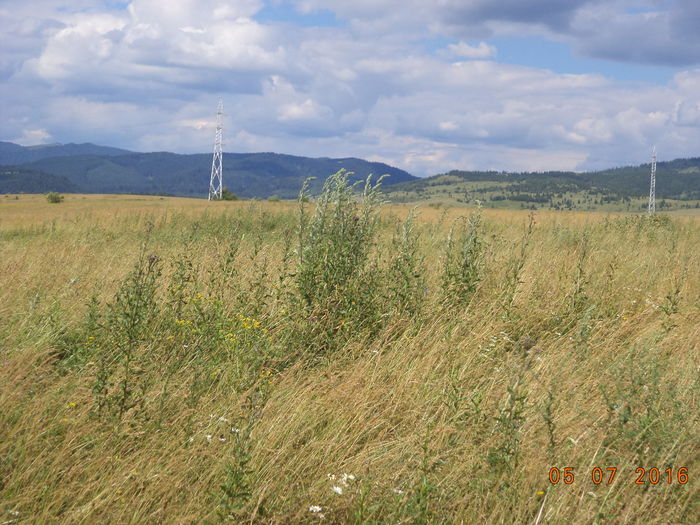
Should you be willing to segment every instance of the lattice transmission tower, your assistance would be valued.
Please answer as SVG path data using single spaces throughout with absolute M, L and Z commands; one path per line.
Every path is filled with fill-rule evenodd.
M 217 120 L 212 166 L 209 189 L 208 200 L 221 199 L 223 186 L 222 183 L 222 161 L 223 157 L 222 146 L 223 116 L 223 101 L 220 97 L 218 104 Z
M 656 147 L 654 147 L 652 154 L 651 172 L 650 179 L 650 189 L 648 209 L 648 214 L 655 214 L 656 209 L 655 204 L 655 196 L 656 174 Z

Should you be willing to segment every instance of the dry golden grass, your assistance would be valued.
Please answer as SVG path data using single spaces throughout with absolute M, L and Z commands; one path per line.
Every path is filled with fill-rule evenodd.
M 700 220 L 693 218 L 653 221 L 590 213 L 538 212 L 528 237 L 528 212 L 483 210 L 482 242 L 485 248 L 482 280 L 468 307 L 444 307 L 439 297 L 442 245 L 452 221 L 466 210 L 421 208 L 417 226 L 426 269 L 427 306 L 417 318 L 390 317 L 377 335 L 359 332 L 324 360 L 284 359 L 299 352 L 286 299 L 275 296 L 285 236 L 293 235 L 295 203 L 218 203 L 176 198 L 68 195 L 63 204 L 48 204 L 42 195 L 0 201 L 0 523 L 197 523 L 224 520 L 258 523 L 312 523 L 320 520 L 310 506 L 319 505 L 327 523 L 699 523 L 700 419 Z M 133 351 L 141 402 L 118 419 L 97 416 L 95 387 L 99 363 L 89 355 L 71 365 L 60 356 L 61 343 L 82 324 L 91 295 L 108 304 L 136 262 L 148 220 L 153 223 L 148 251 L 164 261 L 162 297 L 174 279 L 174 260 L 188 253 L 204 295 L 209 274 L 217 269 L 235 221 L 242 239 L 234 288 L 222 292 L 231 314 L 254 315 L 256 292 L 270 293 L 255 316 L 267 331 L 260 339 L 277 348 L 276 361 L 264 361 L 254 386 L 238 387 L 239 363 L 203 353 L 208 337 L 163 325 Z M 386 245 L 395 221 L 406 218 L 408 207 L 385 207 L 379 247 Z M 228 499 L 241 505 L 222 513 L 222 485 L 228 484 L 250 494 Z M 613 484 L 595 484 L 590 477 L 594 467 L 618 467 Z M 549 483 L 551 467 L 576 469 L 574 483 Z M 663 482 L 635 484 L 638 467 L 660 469 Z M 225 466 L 237 467 L 245 481 L 237 485 Z M 678 468 L 688 468 L 688 483 L 678 484 Z M 672 483 L 664 479 L 666 468 L 672 468 Z

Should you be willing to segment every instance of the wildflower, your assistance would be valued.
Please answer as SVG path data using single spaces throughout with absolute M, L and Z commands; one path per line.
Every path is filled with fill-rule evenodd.
M 17 510 L 11 510 L 7 512 L 13 516 L 19 516 L 20 512 Z
M 322 511 L 322 507 L 318 505 L 313 505 L 309 507 L 309 511 L 313 513 L 317 513 Z
M 205 436 L 207 441 L 207 442 L 211 442 L 212 436 L 213 435 L 207 435 Z
M 229 423 L 229 420 L 226 418 L 222 416 L 220 417 L 219 417 L 218 421 L 220 422 Z
M 340 478 L 340 482 L 343 486 L 347 487 L 349 486 L 348 481 L 348 480 L 353 481 L 355 480 L 355 476 L 351 474 L 343 473 L 343 474 Z
M 332 486 L 331 489 L 334 492 L 339 495 L 342 495 L 343 493 L 343 488 L 339 486 Z
M 392 491 L 397 494 L 401 495 L 404 494 L 404 491 L 400 489 L 393 489 Z
M 545 495 L 545 491 L 540 490 L 540 491 L 537 492 L 537 496 L 539 496 L 540 497 Z

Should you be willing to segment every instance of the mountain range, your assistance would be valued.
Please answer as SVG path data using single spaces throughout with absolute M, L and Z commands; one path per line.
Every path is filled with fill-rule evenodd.
M 223 182 L 230 191 L 244 198 L 266 198 L 274 196 L 284 199 L 297 197 L 304 180 L 315 177 L 308 190 L 317 193 L 327 177 L 343 168 L 354 173 L 352 180 L 362 180 L 371 174 L 375 176 L 388 175 L 382 186 L 387 197 L 394 202 L 412 202 L 425 201 L 472 204 L 478 201 L 487 206 L 498 207 L 631 210 L 643 208 L 648 197 L 650 163 L 586 173 L 560 171 L 511 173 L 491 171 L 467 171 L 455 170 L 425 178 L 418 178 L 403 170 L 381 163 L 354 158 L 313 158 L 273 153 L 223 153 Z M 0 141 L 0 193 L 44 193 L 50 191 L 69 193 L 123 193 L 207 197 L 211 168 L 212 154 L 141 153 L 91 144 L 55 144 L 27 147 Z M 700 207 L 700 157 L 657 163 L 656 193 L 663 207 Z
M 25 147 L 7 142 L 0 142 L 0 193 L 20 192 L 37 193 L 52 191 L 94 193 L 119 193 L 171 195 L 191 197 L 205 197 L 208 191 L 212 158 L 211 154 L 178 154 L 165 152 L 139 153 L 91 144 L 55 144 L 43 146 Z M 223 153 L 223 183 L 230 191 L 244 198 L 265 198 L 275 195 L 281 198 L 296 198 L 305 179 L 315 177 L 309 188 L 311 192 L 319 191 L 325 178 L 343 168 L 353 173 L 352 180 L 363 180 L 370 175 L 379 176 L 387 174 L 384 185 L 415 180 L 414 176 L 403 170 L 382 163 L 353 158 L 313 158 L 273 153 Z

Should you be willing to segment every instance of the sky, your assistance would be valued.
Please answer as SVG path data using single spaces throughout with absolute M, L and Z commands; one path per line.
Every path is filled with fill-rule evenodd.
M 654 145 L 661 160 L 700 156 L 700 0 L 168 0 L 0 0 L 0 140 L 32 145 L 48 143 L 89 142 L 139 151 L 212 152 L 218 97 L 224 101 L 224 152 L 273 152 L 316 157 L 356 157 L 385 162 L 422 177 L 455 169 L 522 171 L 568 170 L 585 171 L 648 162 Z

